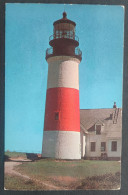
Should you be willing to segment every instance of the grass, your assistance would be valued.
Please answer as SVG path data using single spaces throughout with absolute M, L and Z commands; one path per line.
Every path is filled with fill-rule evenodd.
M 21 157 L 26 158 L 26 153 L 16 152 L 14 152 L 6 151 L 5 154 L 6 155 L 11 158 L 16 158 Z
M 20 172 L 31 176 L 32 177 L 36 177 L 42 179 L 46 178 L 44 177 L 57 176 L 67 176 L 79 178 L 83 178 L 90 177 L 96 175 L 96 176 L 103 175 L 107 173 L 111 173 L 115 174 L 115 173 L 120 171 L 120 166 L 119 162 L 115 161 L 91 161 L 87 160 L 73 161 L 58 161 L 45 159 L 41 159 L 43 160 L 36 161 L 32 163 L 23 163 L 23 164 L 16 167 L 16 169 Z
M 38 161 L 28 163 L 24 163 L 16 167 L 16 171 L 17 170 L 21 173 L 28 175 L 33 179 L 37 179 L 41 181 L 48 182 L 58 187 L 61 187 L 61 189 L 116 189 L 120 187 L 120 163 L 116 161 L 91 161 L 87 160 L 73 161 L 59 161 L 47 159 L 43 159 Z
M 109 189 L 120 189 L 120 173 L 118 172 L 114 174 L 112 174 L 112 173 L 99 176 L 88 177 L 85 179 L 81 180 L 79 185 L 74 186 L 76 190 L 77 189 L 86 189 L 84 190 L 91 189 L 104 190 L 104 189 L 108 190 L 107 189 L 111 190 Z
M 45 185 L 41 182 L 44 182 L 48 184 L 53 185 L 61 190 L 88 189 L 116 189 L 120 187 L 120 163 L 117 161 L 108 161 L 86 160 L 78 160 L 70 161 L 50 159 L 42 159 L 32 162 L 24 162 L 21 164 L 15 167 L 15 171 L 16 170 L 22 174 L 28 176 L 32 179 L 27 181 L 24 178 L 15 176 L 12 177 L 11 175 L 5 175 L 5 188 L 12 190 L 51 190 L 51 188 Z M 13 158 L 26 157 L 25 153 L 10 152 L 6 152 L 6 156 L 7 155 Z
M 45 190 L 46 188 L 45 186 L 37 184 L 36 182 L 36 185 L 33 181 L 29 180 L 29 181 L 17 176 L 13 176 L 5 175 L 5 181 L 4 179 L 5 183 L 5 188 L 11 190 L 38 190 L 40 189 Z

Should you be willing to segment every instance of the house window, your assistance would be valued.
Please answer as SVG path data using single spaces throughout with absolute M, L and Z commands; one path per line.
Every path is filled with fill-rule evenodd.
M 96 125 L 95 130 L 96 128 L 96 135 L 100 135 L 101 133 L 101 125 Z
M 96 144 L 96 142 L 91 142 L 91 152 L 95 152 Z
M 59 112 L 55 112 L 55 120 L 59 120 Z
M 106 150 L 106 142 L 101 142 L 101 152 L 107 151 Z
M 111 146 L 111 151 L 117 151 L 117 141 L 112 141 Z

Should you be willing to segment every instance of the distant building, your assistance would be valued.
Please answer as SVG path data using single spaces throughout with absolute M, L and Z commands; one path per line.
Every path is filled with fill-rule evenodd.
M 121 158 L 121 151 L 122 131 L 122 110 L 121 108 L 117 108 L 115 102 L 114 105 L 112 109 L 81 109 L 80 112 L 80 119 L 81 139 L 81 156 L 82 158 L 91 159 L 100 159 L 117 160 Z

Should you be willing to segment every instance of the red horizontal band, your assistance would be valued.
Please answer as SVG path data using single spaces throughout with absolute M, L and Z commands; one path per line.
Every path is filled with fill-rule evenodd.
M 51 130 L 70 131 L 75 131 L 80 132 L 80 119 L 79 100 L 79 90 L 71 88 L 64 88 L 58 87 L 60 88 L 51 88 L 47 90 L 46 101 L 45 115 L 44 130 L 46 131 Z

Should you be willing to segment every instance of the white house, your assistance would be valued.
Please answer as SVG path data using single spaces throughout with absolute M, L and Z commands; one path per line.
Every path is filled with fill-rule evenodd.
M 81 138 L 81 156 L 82 158 L 91 159 L 106 159 L 111 160 L 111 159 L 115 160 L 119 160 L 121 157 L 121 149 L 122 129 L 122 109 L 116 107 L 116 104 L 114 104 L 113 108 L 107 109 L 81 109 L 80 112 L 80 118 Z

